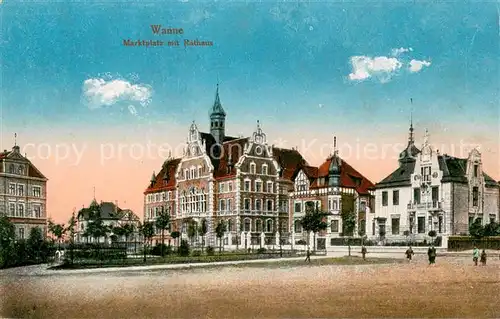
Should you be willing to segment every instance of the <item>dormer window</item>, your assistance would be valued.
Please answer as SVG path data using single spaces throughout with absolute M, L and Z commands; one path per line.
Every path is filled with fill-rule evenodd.
M 15 172 L 15 168 L 13 164 L 10 164 L 9 169 L 9 173 L 14 174 Z
M 268 166 L 267 164 L 263 164 L 262 167 L 262 173 L 263 175 L 267 175 L 268 173 Z

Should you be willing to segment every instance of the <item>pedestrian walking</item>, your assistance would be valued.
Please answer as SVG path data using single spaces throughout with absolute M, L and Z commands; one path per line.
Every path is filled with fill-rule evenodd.
M 435 264 L 436 254 L 436 249 L 433 244 L 431 247 L 429 247 L 428 251 L 429 265 L 431 265 Z
M 363 245 L 361 249 L 361 252 L 363 260 L 366 260 L 366 256 L 367 250 L 365 246 Z
M 306 257 L 305 262 L 309 262 L 310 263 L 311 261 L 310 256 L 311 254 L 309 248 L 308 248 L 306 253 Z
M 486 266 L 487 256 L 487 255 L 484 249 L 483 249 L 481 254 L 480 259 L 482 266 Z
M 406 257 L 409 263 L 410 261 L 411 263 L 412 257 L 414 254 L 413 250 L 412 249 L 410 245 L 409 248 L 406 250 L 405 255 L 406 253 Z
M 475 266 L 479 265 L 478 264 L 479 254 L 479 249 L 475 246 L 474 245 L 473 254 L 473 261 Z

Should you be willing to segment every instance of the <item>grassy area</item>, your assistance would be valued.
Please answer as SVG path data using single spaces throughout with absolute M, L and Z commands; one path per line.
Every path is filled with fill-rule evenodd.
M 125 259 L 103 260 L 102 261 L 89 259 L 76 261 L 72 264 L 64 264 L 53 267 L 50 269 L 73 269 L 92 268 L 115 267 L 146 266 L 150 265 L 173 264 L 206 263 L 228 261 L 233 261 L 280 258 L 280 253 L 265 253 L 261 254 L 253 253 L 224 253 L 210 256 L 205 255 L 199 256 L 193 256 L 183 257 L 175 255 L 171 255 L 164 257 L 148 257 L 144 263 L 143 258 L 129 258 Z M 297 257 L 297 254 L 284 253 L 283 258 Z
M 224 255 L 189 257 L 170 256 L 163 258 L 148 258 L 144 264 L 143 259 L 130 259 L 105 261 L 101 262 L 88 260 L 84 262 L 69 264 L 65 264 L 53 267 L 50 269 L 82 269 L 97 268 L 141 266 L 175 264 L 205 263 L 253 260 L 266 259 L 264 260 L 250 263 L 230 265 L 234 267 L 290 267 L 308 265 L 314 266 L 333 265 L 349 265 L 399 263 L 401 259 L 383 258 L 368 258 L 365 260 L 359 257 L 355 257 L 319 258 L 312 258 L 310 263 L 306 263 L 303 259 L 295 260 L 270 261 L 267 259 L 279 259 L 280 255 L 270 254 L 250 254 L 244 255 L 226 254 Z M 299 257 L 295 255 L 289 255 L 282 258 L 288 258 Z M 215 267 L 221 267 L 221 265 L 212 265 Z

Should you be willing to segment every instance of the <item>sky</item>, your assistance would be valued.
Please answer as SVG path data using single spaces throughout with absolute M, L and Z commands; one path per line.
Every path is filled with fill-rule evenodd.
M 208 116 L 218 82 L 221 101 L 227 115 L 226 134 L 250 136 L 259 120 L 270 144 L 300 150 L 311 165 L 319 165 L 331 152 L 333 136 L 337 136 L 340 155 L 375 184 L 397 167 L 397 155 L 407 141 L 410 116 L 413 121 L 417 146 L 422 144 L 424 133 L 428 128 L 430 143 L 442 153 L 464 157 L 473 146 L 482 153 L 485 172 L 500 180 L 499 155 L 500 123 L 499 114 L 500 52 L 499 7 L 493 2 L 456 2 L 440 3 L 405 1 L 326 1 L 310 3 L 299 2 L 153 1 L 19 2 L 4 0 L 0 5 L 1 29 L 0 63 L 1 149 L 11 149 L 15 132 L 22 151 L 49 178 L 47 215 L 59 222 L 67 221 L 73 210 L 89 204 L 95 194 L 97 200 L 116 201 L 120 207 L 133 209 L 139 216 L 143 215 L 143 193 L 154 170 L 158 172 L 170 149 L 179 157 L 193 120 L 202 132 L 208 129 Z M 164 41 L 164 46 L 124 46 L 123 40 Z M 184 30 L 182 34 L 154 35 L 151 25 Z M 184 46 L 184 40 L 211 41 L 213 46 Z M 167 46 L 168 42 L 178 40 L 180 46 Z

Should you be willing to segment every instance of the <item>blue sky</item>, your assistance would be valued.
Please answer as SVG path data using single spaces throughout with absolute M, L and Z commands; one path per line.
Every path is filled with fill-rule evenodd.
M 132 4 L 116 1 L 89 3 L 21 3 L 5 0 L 0 8 L 2 21 L 1 47 L 2 99 L 2 120 L 22 126 L 82 127 L 147 123 L 163 120 L 189 124 L 192 119 L 205 123 L 209 106 L 213 100 L 216 82 L 219 77 L 222 102 L 232 121 L 253 127 L 254 120 L 259 118 L 271 124 L 286 123 L 316 124 L 316 128 L 331 126 L 365 127 L 374 123 L 405 125 L 409 115 L 409 97 L 414 99 L 415 117 L 421 121 L 486 125 L 498 131 L 499 47 L 498 9 L 495 3 L 453 3 L 439 4 L 403 2 L 319 2 L 315 3 L 173 2 L 138 2 Z M 112 105 L 90 108 L 82 99 L 84 80 L 100 79 L 106 83 L 117 79 L 150 91 L 144 108 L 137 100 L 127 101 L 127 96 L 119 96 Z M 187 47 L 137 48 L 123 47 L 122 39 L 143 40 L 195 39 L 213 41 L 214 47 Z M 152 36 L 150 24 L 157 24 L 184 29 L 184 36 Z M 379 72 L 361 80 L 363 67 L 371 61 L 386 69 L 395 63 L 401 63 L 395 72 Z M 408 70 L 411 59 L 425 63 L 417 73 Z M 355 56 L 361 57 L 357 74 L 351 59 Z M 391 55 L 392 49 L 409 49 L 398 55 Z M 130 114 L 127 105 L 134 105 L 137 114 Z

